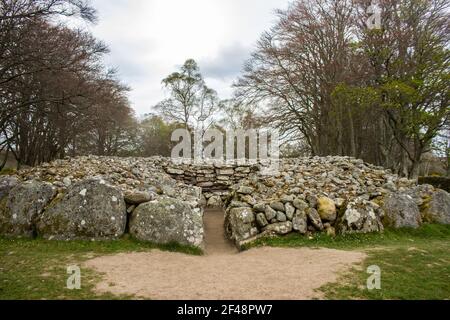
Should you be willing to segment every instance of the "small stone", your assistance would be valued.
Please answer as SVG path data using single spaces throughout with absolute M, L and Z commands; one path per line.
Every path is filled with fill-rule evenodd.
M 137 205 L 148 202 L 153 201 L 154 197 L 150 192 L 135 190 L 130 190 L 125 192 L 124 197 L 126 203 L 131 204 Z
M 174 168 L 167 168 L 167 173 L 173 175 L 183 175 L 184 173 L 184 171 L 180 169 Z
M 237 191 L 237 193 L 241 194 L 250 195 L 254 192 L 254 189 L 250 187 L 245 186 L 241 186 Z
M 277 214 L 277 220 L 280 222 L 286 222 L 287 220 L 286 214 L 282 212 L 278 211 Z
M 256 205 L 256 201 L 252 196 L 248 195 L 243 195 L 242 197 L 241 195 L 241 200 L 247 203 L 252 206 Z
M 269 206 L 266 206 L 265 213 L 265 215 L 268 221 L 270 221 L 275 218 L 276 218 L 277 214 L 277 212 Z
M 237 208 L 246 207 L 250 207 L 250 205 L 248 203 L 234 200 L 233 199 L 228 207 L 231 208 Z
M 315 229 L 322 231 L 323 229 L 323 225 L 318 212 L 317 210 L 313 208 L 310 208 L 306 210 L 306 212 L 308 217 Z
M 253 206 L 253 207 L 256 212 L 262 212 L 264 213 L 266 209 L 266 205 L 263 203 L 258 203 Z
M 276 202 L 272 202 L 270 205 L 271 208 L 277 211 L 279 211 L 284 212 L 285 210 L 284 204 L 282 202 L 278 202 L 278 201 Z
M 288 220 L 292 221 L 294 215 L 296 210 L 294 206 L 289 202 L 285 204 L 285 208 L 286 216 Z
M 65 177 L 63 180 L 63 184 L 67 187 L 71 186 L 72 182 L 70 178 L 69 177 Z
M 310 207 L 315 209 L 316 207 L 317 209 L 317 205 L 318 201 L 317 197 L 312 195 L 308 195 L 306 198 L 307 202 L 308 202 Z
M 223 202 L 220 196 L 212 196 L 208 199 L 207 203 L 207 207 L 214 208 L 219 208 L 223 207 Z
M 330 226 L 331 227 L 326 228 L 326 234 L 330 237 L 335 237 L 336 235 L 336 231 L 334 227 Z
M 294 207 L 302 211 L 306 210 L 309 206 L 306 202 L 300 199 L 295 199 L 293 202 Z
M 296 232 L 297 231 L 302 234 L 306 234 L 307 232 L 307 216 L 305 212 L 301 210 L 296 210 L 296 212 L 294 216 L 292 221 L 293 223 L 293 228 Z
M 221 169 L 217 170 L 217 174 L 223 176 L 232 176 L 234 173 L 234 169 L 230 168 L 231 169 Z
M 265 229 L 264 227 L 264 231 L 269 233 L 273 233 L 277 235 L 284 235 L 288 234 L 292 232 L 293 228 L 292 222 L 287 221 L 289 222 L 284 222 L 268 225 Z
M 340 209 L 341 208 L 345 205 L 345 202 L 346 200 L 342 198 L 336 198 L 334 202 L 335 202 L 336 207 Z
M 294 200 L 294 196 L 290 195 L 286 195 L 281 198 L 281 202 L 283 202 L 285 204 L 289 202 L 293 202 Z
M 258 226 L 262 228 L 266 227 L 269 224 L 266 218 L 264 213 L 259 213 L 258 215 L 257 213 L 256 219 Z

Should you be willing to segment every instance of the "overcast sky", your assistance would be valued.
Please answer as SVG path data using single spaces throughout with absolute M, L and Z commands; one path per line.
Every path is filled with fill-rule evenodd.
M 198 62 L 208 85 L 217 91 L 222 99 L 229 98 L 232 92 L 231 85 L 238 75 L 244 62 L 248 57 L 261 33 L 271 27 L 275 20 L 274 9 L 287 7 L 290 0 L 92 0 L 92 3 L 99 13 L 99 24 L 89 27 L 95 36 L 109 45 L 111 52 L 107 60 L 108 65 L 117 67 L 122 80 L 131 87 L 130 99 L 133 107 L 138 115 L 152 112 L 151 107 L 164 98 L 165 94 L 161 84 L 162 79 L 174 71 L 188 58 L 193 58 Z

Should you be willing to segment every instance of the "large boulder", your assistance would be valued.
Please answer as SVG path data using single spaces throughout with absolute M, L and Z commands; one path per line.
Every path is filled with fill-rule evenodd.
M 422 220 L 420 212 L 418 207 L 416 203 L 412 197 L 408 195 L 404 194 L 391 194 L 386 198 L 384 199 L 382 207 L 385 213 L 385 215 L 383 219 L 383 223 L 385 227 L 401 228 L 405 227 L 414 228 L 418 228 L 422 224 Z
M 252 209 L 245 207 L 240 208 L 234 208 L 227 211 L 225 221 L 225 226 L 227 235 L 229 239 L 235 241 L 238 246 L 240 242 L 244 241 L 258 234 L 259 232 L 256 226 L 256 218 Z
M 133 212 L 129 222 L 130 234 L 137 240 L 161 244 L 175 243 L 203 248 L 204 244 L 203 215 L 202 209 L 198 208 L 194 208 L 184 201 L 177 199 L 166 197 L 161 197 L 153 201 L 139 205 Z
M 430 198 L 427 199 L 422 206 L 422 217 L 425 222 L 433 223 L 446 224 L 450 224 L 450 194 L 443 190 L 438 189 L 435 193 L 432 194 Z
M 433 186 L 429 185 L 419 185 L 414 187 L 406 189 L 403 193 L 411 197 L 419 207 L 423 206 L 424 203 L 430 200 L 432 196 L 435 192 L 436 190 Z
M 77 183 L 72 186 L 66 194 L 61 194 L 56 198 L 52 202 L 42 216 L 37 225 L 38 234 L 46 239 L 55 240 L 102 240 L 117 239 L 123 235 L 126 227 L 126 205 L 121 191 L 107 184 L 103 180 L 89 179 Z
M 349 203 L 346 210 L 337 223 L 337 229 L 341 234 L 362 233 L 383 232 L 384 228 L 382 222 L 384 215 L 383 209 L 377 204 L 362 197 L 359 197 Z
M 36 223 L 40 218 L 44 209 L 54 197 L 56 193 L 56 189 L 51 184 L 37 181 L 30 181 L 18 185 L 10 190 L 9 195 L 3 199 L 0 205 L 0 234 L 9 237 L 16 237 L 33 238 L 36 234 Z

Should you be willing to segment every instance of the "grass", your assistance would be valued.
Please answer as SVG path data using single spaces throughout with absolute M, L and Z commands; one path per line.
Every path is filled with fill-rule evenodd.
M 342 236 L 332 238 L 322 234 L 311 238 L 292 234 L 285 237 L 266 239 L 262 239 L 251 246 L 302 247 L 327 248 L 363 251 L 367 253 L 367 259 L 359 266 L 354 267 L 350 272 L 342 275 L 338 281 L 320 288 L 326 299 L 366 299 L 423 300 L 437 300 L 450 299 L 450 226 L 440 225 L 425 225 L 416 230 L 412 229 L 386 230 L 384 234 L 358 234 Z M 366 283 L 370 275 L 366 272 L 368 267 L 375 265 L 381 268 L 381 290 L 368 290 Z
M 142 243 L 126 238 L 117 241 L 105 242 L 74 241 L 68 242 L 53 242 L 40 239 L 34 240 L 12 240 L 0 238 L 0 300 L 45 300 L 67 299 L 71 300 L 88 299 L 133 299 L 129 296 L 97 295 L 93 290 L 101 275 L 86 269 L 81 270 L 82 283 L 81 290 L 70 290 L 65 287 L 68 276 L 67 271 L 68 266 L 77 265 L 81 267 L 83 261 L 102 255 L 106 255 L 124 252 L 137 252 L 155 249 L 198 255 L 202 254 L 201 250 L 194 248 L 171 244 L 161 246 L 147 243 Z
M 332 237 L 321 234 L 311 238 L 293 234 L 283 237 L 258 240 L 253 246 L 299 247 L 326 248 L 363 251 L 367 253 L 367 258 L 361 265 L 342 275 L 336 283 L 328 284 L 320 289 L 327 299 L 450 299 L 450 226 L 438 225 L 425 225 L 418 229 L 386 230 L 384 234 L 360 234 Z M 172 244 L 164 246 L 137 242 L 127 238 L 110 242 L 87 242 L 83 241 L 63 242 L 56 242 L 41 240 L 12 240 L 0 238 L 0 300 L 21 299 L 134 299 L 130 296 L 98 295 L 93 290 L 101 275 L 91 270 L 82 269 L 82 290 L 68 290 L 66 286 L 68 266 L 75 265 L 81 266 L 84 261 L 97 256 L 128 252 L 144 251 L 155 249 L 198 255 L 203 254 L 199 249 Z M 370 274 L 366 273 L 367 267 L 375 264 L 381 268 L 382 290 L 367 291 L 366 282 Z

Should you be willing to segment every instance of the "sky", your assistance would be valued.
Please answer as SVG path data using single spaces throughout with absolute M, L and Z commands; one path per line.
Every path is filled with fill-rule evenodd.
M 276 22 L 275 9 L 286 9 L 290 0 L 92 0 L 92 5 L 98 10 L 99 21 L 95 26 L 86 26 L 97 38 L 105 42 L 110 48 L 111 52 L 106 59 L 107 65 L 118 69 L 120 79 L 131 88 L 129 98 L 137 116 L 153 112 L 152 107 L 168 96 L 161 83 L 163 78 L 175 71 L 189 58 L 196 59 L 208 86 L 216 90 L 222 100 L 232 96 L 231 86 L 238 76 L 261 34 Z

